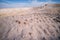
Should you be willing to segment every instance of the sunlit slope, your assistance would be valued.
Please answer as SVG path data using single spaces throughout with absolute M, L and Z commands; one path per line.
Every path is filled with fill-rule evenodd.
M 0 9 L 0 17 L 3 16 L 8 16 L 17 15 L 18 14 L 19 15 L 27 13 L 30 9 L 31 8 L 5 8 L 7 9 L 3 8 L 5 9 Z

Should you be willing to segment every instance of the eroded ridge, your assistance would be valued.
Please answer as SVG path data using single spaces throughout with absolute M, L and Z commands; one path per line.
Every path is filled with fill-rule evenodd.
M 3 40 L 60 40 L 60 24 L 59 26 L 60 22 L 56 21 L 57 20 L 56 17 L 59 18 L 59 16 L 58 17 L 56 16 L 57 17 L 53 16 L 52 17 L 47 15 L 42 15 L 38 13 L 39 14 L 36 13 L 34 14 L 20 15 L 7 17 L 3 18 L 0 19 L 0 27 L 1 25 L 0 31 L 1 35 L 0 39 Z M 50 14 L 49 13 L 49 15 L 50 15 Z M 55 21 L 55 19 L 56 19 L 56 20 Z M 60 19 L 59 19 L 59 20 L 60 20 Z

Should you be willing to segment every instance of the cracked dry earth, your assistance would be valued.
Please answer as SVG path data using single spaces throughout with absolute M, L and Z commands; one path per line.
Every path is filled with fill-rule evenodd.
M 47 14 L 33 13 L 32 14 L 20 15 L 11 16 L 0 18 L 0 40 L 60 40 L 60 15 L 55 15 L 54 16 L 54 13 L 52 17 L 51 14 L 45 15 Z

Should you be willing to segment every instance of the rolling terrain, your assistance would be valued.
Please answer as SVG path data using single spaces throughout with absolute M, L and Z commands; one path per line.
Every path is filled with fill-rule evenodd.
M 46 4 L 43 6 L 38 7 L 34 7 L 20 8 L 8 8 L 0 9 L 0 40 L 60 40 L 60 4 Z

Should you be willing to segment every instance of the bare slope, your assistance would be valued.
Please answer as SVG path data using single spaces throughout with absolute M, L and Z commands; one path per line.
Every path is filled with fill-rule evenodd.
M 51 8 L 47 7 L 43 6 L 45 7 L 40 8 L 42 7 L 27 8 L 21 8 L 23 9 L 18 8 L 12 9 L 14 8 L 8 9 L 0 9 L 0 40 L 60 40 L 60 9 L 58 8 Z

